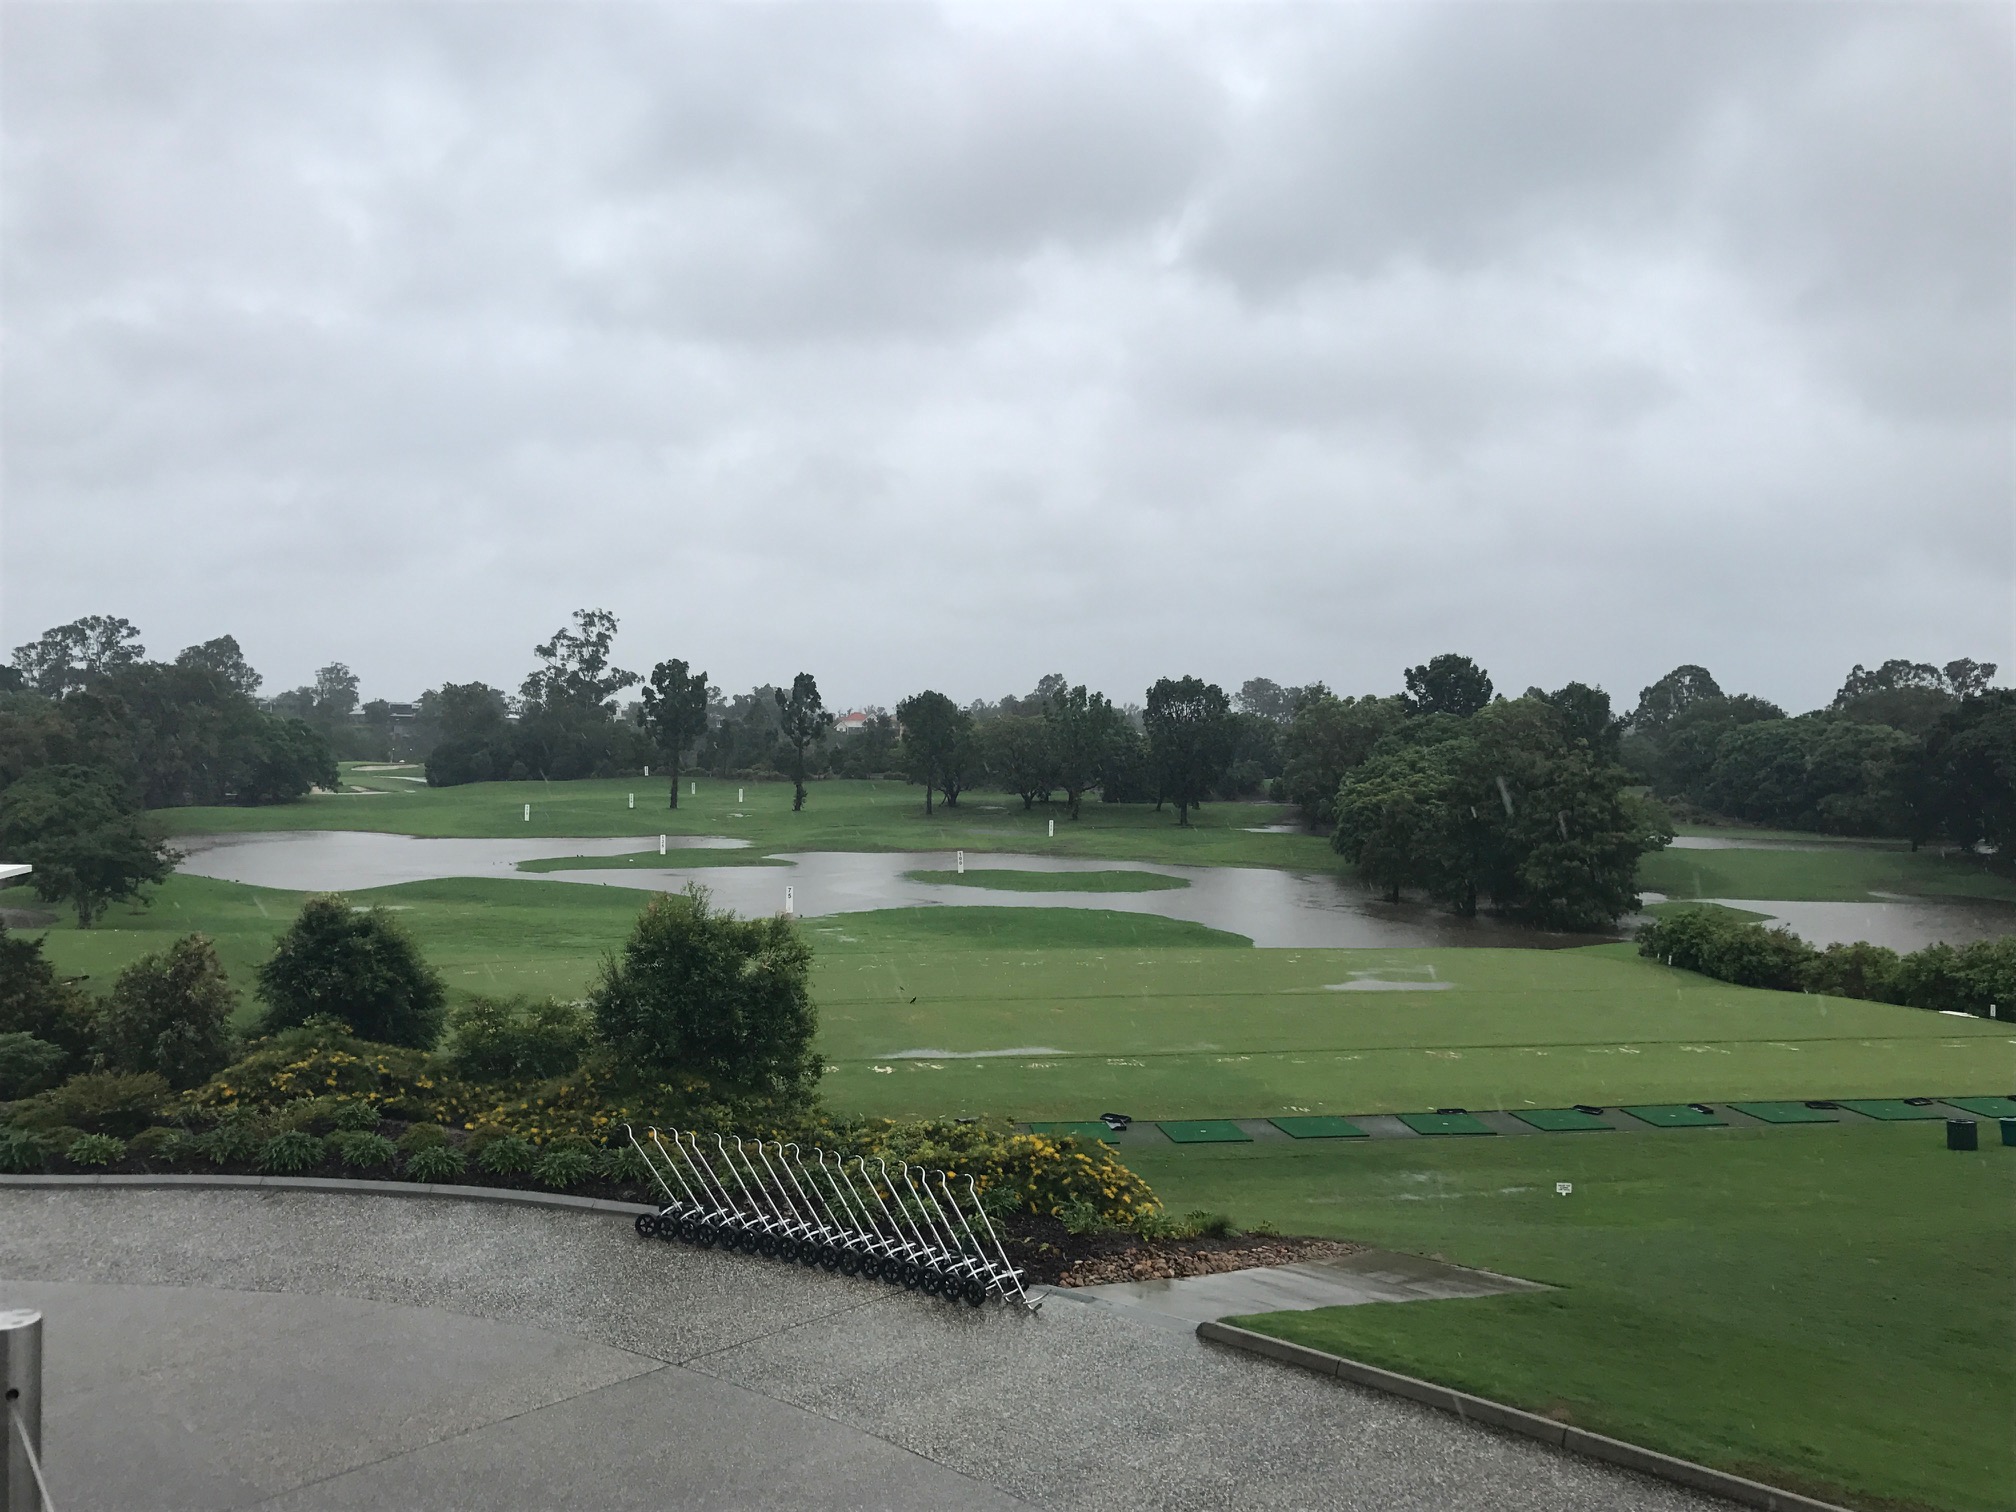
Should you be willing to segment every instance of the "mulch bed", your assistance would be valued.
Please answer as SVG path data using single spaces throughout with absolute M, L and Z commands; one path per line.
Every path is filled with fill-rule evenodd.
M 1013 1263 L 1025 1270 L 1027 1281 L 1069 1287 L 1217 1274 L 1234 1270 L 1337 1258 L 1365 1248 L 1348 1242 L 1303 1237 L 1247 1235 L 1151 1241 L 1125 1231 L 1073 1234 L 1055 1217 L 1017 1214 L 1001 1224 L 1002 1239 Z

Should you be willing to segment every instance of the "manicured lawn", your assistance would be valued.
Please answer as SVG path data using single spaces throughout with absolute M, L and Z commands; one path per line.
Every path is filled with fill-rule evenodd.
M 955 870 L 910 870 L 904 874 L 910 881 L 1017 892 L 1139 892 L 1182 889 L 1189 886 L 1187 879 L 1151 872 L 1116 870 L 1065 873 L 991 868 L 962 873 Z
M 1291 1232 L 1340 1235 L 1546 1281 L 1559 1291 L 1480 1300 L 1340 1308 L 1239 1319 L 1240 1324 L 1557 1416 L 1601 1432 L 1787 1486 L 1859 1504 L 2004 1512 L 2016 1504 L 2016 1285 L 2016 1148 L 1948 1153 L 1937 1124 L 1461 1141 L 1219 1146 L 1129 1150 L 1128 1158 L 1174 1210 L 1210 1209 Z
M 1798 901 L 1875 901 L 1879 896 L 1972 897 L 2016 901 L 2016 876 L 1989 868 L 1985 858 L 1886 848 L 1864 848 L 1844 844 L 1821 850 L 1666 850 L 1646 856 L 1640 863 L 1639 885 L 1674 899 L 1713 898 Z
M 683 848 L 661 855 L 654 846 L 648 850 L 625 854 L 540 858 L 516 863 L 514 869 L 522 873 L 537 874 L 583 870 L 660 869 L 672 864 L 681 868 L 747 866 L 789 867 L 790 862 L 773 858 L 756 849 L 723 849 Z

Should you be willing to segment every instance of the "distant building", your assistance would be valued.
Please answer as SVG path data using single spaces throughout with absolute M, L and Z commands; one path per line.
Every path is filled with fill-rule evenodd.
M 866 727 L 874 716 L 862 711 L 851 711 L 836 718 L 833 728 L 836 734 L 846 734 L 856 732 Z

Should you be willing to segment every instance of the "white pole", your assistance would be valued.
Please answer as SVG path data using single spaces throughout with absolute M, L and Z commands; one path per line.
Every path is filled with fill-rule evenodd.
M 957 874 L 963 876 L 965 872 L 965 857 L 962 849 L 956 853 L 957 857 L 956 864 L 957 870 Z
M 531 806 L 528 801 L 523 807 L 523 818 L 525 822 L 529 822 Z
M 787 885 L 785 891 L 784 914 L 788 917 L 794 914 L 794 887 Z
M 643 774 L 648 778 L 650 774 L 650 768 L 648 764 L 646 764 L 643 769 Z
M 697 780 L 691 783 L 689 787 L 689 796 L 697 796 Z
M 668 854 L 668 836 L 661 834 L 658 839 L 658 853 L 662 856 Z
M 628 795 L 628 808 L 634 810 L 635 804 L 635 794 L 633 792 Z
M 738 787 L 738 795 L 737 799 L 738 805 L 744 802 L 744 790 Z
M 1048 836 L 1054 839 L 1055 829 L 1055 823 L 1054 818 L 1048 821 Z

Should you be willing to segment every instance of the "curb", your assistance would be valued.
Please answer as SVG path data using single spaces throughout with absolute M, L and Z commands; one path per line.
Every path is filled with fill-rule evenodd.
M 1195 1330 L 1198 1338 L 1257 1354 L 1321 1374 L 1411 1399 L 1470 1421 L 1539 1440 L 1556 1447 L 1769 1512 L 1849 1512 L 1838 1505 L 1777 1488 L 1565 1424 L 1552 1419 L 1446 1387 L 1219 1322 L 1203 1322 Z
M 500 1188 L 443 1184 L 409 1183 L 330 1178 L 214 1175 L 30 1174 L 0 1176 L 0 1187 L 82 1187 L 256 1189 L 302 1191 L 339 1194 L 480 1201 L 597 1212 L 630 1216 L 658 1210 L 651 1205 Z

